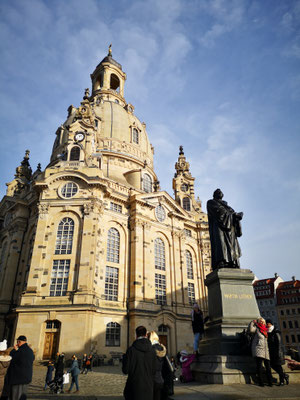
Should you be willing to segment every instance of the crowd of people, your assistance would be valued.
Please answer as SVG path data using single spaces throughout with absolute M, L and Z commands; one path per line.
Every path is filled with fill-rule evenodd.
M 180 364 L 181 372 L 180 379 L 183 383 L 192 381 L 193 377 L 189 366 L 199 357 L 198 350 L 200 341 L 204 333 L 204 326 L 209 317 L 204 318 L 203 313 L 196 303 L 193 307 L 191 318 L 194 336 L 193 355 L 184 350 L 177 354 L 177 361 L 174 357 L 168 358 L 166 348 L 159 340 L 158 334 L 154 331 L 149 331 L 143 326 L 136 327 L 136 339 L 124 355 L 122 361 L 122 372 L 128 376 L 124 391 L 125 400 L 168 400 L 174 393 L 174 381 L 178 380 L 176 373 Z M 300 361 L 285 359 L 282 347 L 280 331 L 274 325 L 271 319 L 265 320 L 261 317 L 256 320 L 251 321 L 247 330 L 251 336 L 251 351 L 256 363 L 256 372 L 259 386 L 264 386 L 263 363 L 266 371 L 267 386 L 273 386 L 272 369 L 279 375 L 278 386 L 289 385 L 289 375 L 283 371 L 282 367 L 287 360 L 287 366 L 292 370 L 300 369 Z M 26 336 L 22 335 L 16 339 L 16 345 L 12 348 L 7 348 L 6 340 L 0 343 L 0 390 L 1 400 L 26 400 L 28 386 L 32 379 L 34 353 L 28 344 Z M 63 393 L 64 385 L 70 383 L 68 391 L 69 394 L 75 385 L 75 393 L 79 393 L 79 375 L 88 373 L 92 371 L 93 355 L 83 354 L 79 364 L 76 354 L 72 355 L 71 364 L 66 370 L 64 353 L 57 353 L 54 361 L 48 361 L 44 390 L 49 388 L 52 393 Z

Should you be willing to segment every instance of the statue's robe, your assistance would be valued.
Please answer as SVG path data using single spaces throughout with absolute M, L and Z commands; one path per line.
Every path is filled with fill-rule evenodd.
M 219 199 L 212 199 L 207 202 L 207 207 L 208 217 L 211 248 L 211 257 L 212 269 L 216 269 L 222 267 L 239 267 L 239 257 L 241 256 L 241 252 L 237 237 L 242 236 L 240 221 L 236 218 L 234 210 L 228 206 L 227 202 Z

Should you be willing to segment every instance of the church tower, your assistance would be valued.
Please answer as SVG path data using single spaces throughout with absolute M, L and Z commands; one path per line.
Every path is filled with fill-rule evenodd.
M 40 164 L 33 174 L 29 162 L 29 150 L 16 171 L 15 179 L 7 185 L 7 192 L 0 204 L 0 336 L 12 342 L 16 335 L 25 334 L 35 351 L 37 359 L 50 359 L 58 351 L 64 351 L 67 355 L 86 353 L 105 354 L 109 360 L 113 355 L 123 353 L 134 338 L 135 329 L 139 324 L 158 332 L 161 341 L 167 346 L 169 354 L 175 354 L 182 348 L 192 349 L 190 314 L 191 305 L 197 300 L 205 313 L 207 306 L 204 278 L 210 270 L 207 216 L 201 209 L 201 202 L 194 199 L 194 181 L 181 148 L 173 181 L 175 199 L 160 188 L 153 164 L 153 148 L 149 140 L 145 124 L 135 116 L 133 104 L 127 103 L 124 96 L 126 75 L 119 63 L 113 59 L 110 45 L 108 53 L 91 74 L 91 90 L 86 88 L 81 104 L 77 107 L 70 105 L 66 120 L 57 129 L 49 163 L 43 171 Z

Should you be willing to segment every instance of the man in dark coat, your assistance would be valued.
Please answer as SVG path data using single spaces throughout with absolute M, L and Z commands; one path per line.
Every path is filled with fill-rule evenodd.
M 268 319 L 267 318 L 266 323 L 268 330 L 268 343 L 270 358 L 270 362 L 271 368 L 275 370 L 279 375 L 279 386 L 284 385 L 284 382 L 289 385 L 289 376 L 283 372 L 282 364 L 283 365 L 285 364 L 284 355 L 282 348 L 281 341 L 281 335 L 279 330 L 274 327 L 272 320 Z
M 213 198 L 207 202 L 207 207 L 211 248 L 211 260 L 213 270 L 226 267 L 229 268 L 240 268 L 239 259 L 241 256 L 241 252 L 237 238 L 242 235 L 240 222 L 243 216 L 243 212 L 236 213 L 232 208 L 228 206 L 227 202 L 222 200 L 223 194 L 220 189 L 216 189 L 213 195 Z
M 8 371 L 10 390 L 10 400 L 26 399 L 27 388 L 29 383 L 32 381 L 33 367 L 34 355 L 32 350 L 27 343 L 27 339 L 23 334 L 17 338 L 17 343 L 14 347 L 14 349 L 9 353 L 12 358 Z
M 123 361 L 122 370 L 124 374 L 128 374 L 128 377 L 124 391 L 124 396 L 126 400 L 153 400 L 153 392 L 154 380 L 156 369 L 156 354 L 151 344 L 150 340 L 146 337 L 147 331 L 145 327 L 140 326 L 136 328 L 136 339 L 128 349 L 126 353 L 123 357 Z

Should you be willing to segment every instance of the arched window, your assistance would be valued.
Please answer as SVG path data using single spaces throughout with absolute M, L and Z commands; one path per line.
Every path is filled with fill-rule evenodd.
M 187 278 L 190 279 L 194 279 L 193 273 L 193 269 L 192 256 L 189 250 L 186 250 L 186 260 L 187 274 Z
M 118 263 L 119 263 L 119 259 L 120 241 L 120 235 L 117 229 L 113 228 L 110 228 L 108 232 L 107 254 L 107 261 Z
M 137 129 L 135 128 L 133 128 L 132 133 L 132 139 L 133 143 L 139 144 L 139 133 Z
M 111 346 L 118 347 L 120 346 L 121 328 L 119 324 L 115 322 L 111 322 L 106 325 L 106 346 Z
M 155 268 L 161 270 L 165 270 L 165 246 L 163 241 L 159 238 L 158 237 L 155 241 L 154 247 L 155 247 L 154 251 L 155 255 Z
M 29 241 L 29 251 L 28 251 L 26 267 L 24 281 L 23 287 L 23 291 L 25 291 L 27 287 L 28 279 L 30 268 L 31 261 L 33 250 L 35 237 L 35 233 L 34 232 Z
M 152 191 L 152 180 L 150 176 L 151 175 L 145 174 L 143 176 L 143 190 L 147 193 L 153 192 Z
M 190 203 L 190 199 L 188 197 L 184 197 L 183 200 L 183 209 L 187 211 L 191 211 Z
M 72 147 L 70 154 L 70 161 L 76 161 L 80 160 L 80 148 L 79 146 L 76 146 Z
M 119 79 L 116 74 L 111 74 L 110 81 L 110 88 L 116 91 L 119 91 L 120 83 Z
M 56 242 L 55 254 L 71 254 L 72 250 L 73 237 L 74 233 L 74 221 L 70 218 L 66 217 L 61 220 L 58 226 L 58 228 Z

